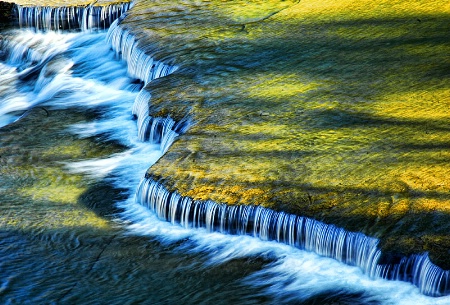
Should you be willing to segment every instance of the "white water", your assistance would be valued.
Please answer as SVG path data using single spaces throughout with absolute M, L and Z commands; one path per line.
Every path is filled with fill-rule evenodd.
M 117 102 L 126 101 L 132 104 L 137 93 L 136 86 L 123 72 L 124 64 L 114 60 L 114 55 L 104 41 L 105 33 L 85 33 L 81 34 L 71 33 L 62 34 L 53 32 L 43 33 L 35 33 L 28 30 L 16 31 L 11 34 L 13 38 L 4 42 L 3 50 L 9 55 L 1 66 L 0 84 L 5 84 L 0 93 L 2 97 L 0 108 L 0 115 L 8 114 L 12 117 L 11 111 L 22 112 L 38 105 L 61 109 L 71 107 L 95 107 L 108 105 L 130 117 L 129 110 L 125 112 L 127 106 Z M 15 119 L 20 115 L 16 114 Z
M 55 7 L 37 6 L 33 7 L 16 5 L 18 20 L 19 27 L 30 28 L 34 28 L 38 30 L 75 30 L 106 29 L 110 26 L 112 22 L 118 18 L 132 6 L 130 2 L 119 3 L 101 6 L 94 6 L 90 5 L 86 6 Z
M 137 191 L 136 201 L 156 214 L 158 218 L 168 221 L 173 224 L 179 224 L 187 229 L 196 228 L 204 228 L 208 231 L 241 235 L 248 235 L 268 241 L 272 240 L 305 250 L 314 252 L 319 255 L 335 259 L 346 264 L 359 267 L 368 277 L 407 281 L 412 283 L 418 287 L 423 294 L 438 296 L 448 292 L 448 272 L 436 266 L 431 262 L 426 254 L 402 258 L 400 262 L 378 263 L 382 254 L 378 247 L 378 240 L 364 235 L 360 233 L 348 232 L 333 225 L 328 225 L 315 220 L 275 211 L 257 206 L 229 206 L 209 201 L 197 201 L 167 191 L 161 184 L 147 178 L 142 180 Z
M 128 69 L 124 63 L 117 61 L 107 45 L 105 33 L 38 33 L 22 30 L 10 35 L 10 42 L 2 50 L 12 50 L 9 57 L 0 65 L 0 122 L 9 123 L 20 117 L 21 113 L 11 113 L 12 110 L 22 112 L 38 105 L 53 108 L 64 109 L 70 107 L 103 108 L 105 115 L 97 121 L 68 127 L 82 137 L 97 136 L 107 133 L 111 139 L 118 140 L 129 148 L 126 152 L 101 160 L 87 160 L 67 165 L 70 171 L 84 172 L 99 179 L 107 178 L 117 186 L 134 192 L 147 169 L 159 158 L 167 146 L 163 146 L 139 141 L 137 123 L 132 116 L 132 108 L 138 93 L 137 84 L 124 75 Z M 263 256 L 272 258 L 274 262 L 259 272 L 248 276 L 246 282 L 267 291 L 282 304 L 298 302 L 323 293 L 332 295 L 337 291 L 361 294 L 361 304 L 379 303 L 386 304 L 450 304 L 450 297 L 433 298 L 422 295 L 417 287 L 409 283 L 371 279 L 358 268 L 345 265 L 333 259 L 322 257 L 316 254 L 272 241 L 264 241 L 248 236 L 236 236 L 209 232 L 205 229 L 189 229 L 159 219 L 154 213 L 135 202 L 134 196 L 130 196 L 126 201 L 117 203 L 126 210 L 120 222 L 126 224 L 131 234 L 151 236 L 169 244 L 188 239 L 189 243 L 184 243 L 183 250 L 194 253 L 207 253 L 209 258 L 206 264 L 216 264 L 242 257 Z M 138 114 L 138 122 L 144 121 Z
M 167 243 L 175 243 L 186 239 L 191 241 L 188 246 L 184 246 L 183 250 L 198 253 L 208 253 L 209 259 L 208 264 L 218 264 L 238 258 L 257 256 L 274 258 L 275 262 L 261 271 L 247 277 L 246 282 L 261 288 L 270 293 L 281 304 L 290 304 L 303 301 L 309 298 L 322 293 L 332 295 L 337 292 L 363 294 L 360 298 L 361 304 L 367 304 L 371 301 L 382 304 L 449 304 L 450 297 L 435 298 L 422 295 L 418 288 L 411 284 L 404 282 L 379 279 L 371 279 L 357 267 L 348 266 L 330 258 L 322 257 L 316 254 L 272 241 L 264 241 L 248 236 L 237 236 L 208 231 L 202 228 L 196 229 L 189 229 L 166 222 L 160 220 L 154 213 L 130 200 L 122 205 L 127 208 L 126 218 L 133 222 L 128 226 L 134 234 L 156 237 Z

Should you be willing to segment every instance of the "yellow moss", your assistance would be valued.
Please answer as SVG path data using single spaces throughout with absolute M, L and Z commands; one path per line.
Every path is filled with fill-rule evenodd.
M 85 147 L 84 147 L 78 143 L 72 143 L 74 144 L 64 145 L 60 145 L 52 147 L 45 151 L 42 155 L 44 157 L 49 157 L 63 155 L 67 155 L 76 158 L 84 157 L 86 154 Z
M 294 1 L 275 1 L 268 0 L 264 1 L 234 1 L 221 8 L 223 8 L 220 12 L 237 23 L 245 23 L 254 22 L 266 18 L 270 17 L 272 14 L 277 12 L 288 7 L 294 3 Z
M 208 200 L 210 199 L 210 195 L 214 189 L 212 186 L 206 186 L 202 187 L 198 187 L 187 192 L 186 195 L 197 200 Z
M 70 210 L 52 209 L 48 208 L 47 212 L 37 211 L 39 214 L 39 218 L 30 219 L 31 215 L 3 215 L 0 219 L 0 228 L 8 230 L 13 229 L 36 229 L 40 230 L 47 229 L 64 229 L 74 227 L 80 227 L 84 226 L 94 228 L 107 228 L 111 226 L 106 220 L 99 217 L 91 211 L 74 207 L 74 208 Z
M 389 212 L 390 215 L 403 215 L 410 211 L 410 201 L 407 199 L 398 199 L 395 195 L 391 197 L 392 203 Z
M 64 185 L 50 184 L 46 186 L 30 187 L 19 189 L 19 192 L 23 195 L 28 196 L 34 200 L 46 200 L 64 203 L 70 203 L 74 204 L 77 202 L 77 198 L 86 190 L 84 188 L 80 188 L 73 185 Z
M 371 0 L 357 1 L 347 0 L 339 1 L 327 0 L 323 1 L 307 0 L 303 0 L 300 5 L 295 6 L 295 9 L 285 13 L 288 14 L 301 14 L 304 19 L 309 19 L 314 17 L 316 19 L 329 19 L 339 17 L 346 19 L 353 19 L 384 16 L 390 16 L 409 15 L 441 13 L 450 11 L 450 4 L 442 2 L 438 0 L 431 1 L 419 0 L 414 1 L 394 0 Z
M 423 198 L 425 199 L 420 199 L 417 201 L 416 208 L 417 212 L 437 212 L 450 213 L 450 206 L 448 202 L 448 199 L 440 198 Z
M 261 77 L 261 81 L 255 81 L 257 84 L 246 88 L 249 97 L 266 98 L 274 98 L 278 100 L 282 99 L 287 98 L 295 97 L 306 92 L 317 88 L 320 84 L 312 83 L 305 83 L 298 79 L 298 75 L 291 74 L 272 74 L 268 73 Z M 258 80 L 258 75 L 254 75 L 254 79 Z
M 425 91 L 402 92 L 388 95 L 379 100 L 373 107 L 376 114 L 382 117 L 401 119 L 401 120 L 410 119 L 425 121 L 442 120 L 450 120 L 450 112 L 447 110 L 450 109 L 450 89 L 436 88 L 437 89 L 431 87 L 429 90 Z

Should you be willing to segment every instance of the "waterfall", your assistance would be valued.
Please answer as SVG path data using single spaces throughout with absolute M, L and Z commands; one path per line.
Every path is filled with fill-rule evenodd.
M 159 218 L 187 228 L 204 228 L 210 231 L 214 231 L 228 234 L 249 235 L 265 240 L 283 243 L 324 256 L 332 258 L 349 265 L 358 266 L 370 277 L 410 282 L 418 287 L 422 293 L 432 296 L 448 295 L 450 291 L 450 273 L 433 264 L 429 259 L 427 254 L 415 255 L 404 257 L 397 263 L 379 264 L 382 253 L 378 246 L 379 242 L 376 238 L 372 238 L 360 233 L 350 232 L 330 224 L 326 224 L 309 218 L 276 211 L 259 206 L 249 206 L 245 205 L 231 206 L 210 201 L 198 201 L 168 191 L 159 183 L 146 176 L 141 182 L 136 193 L 136 202 L 155 212 Z
M 139 79 L 145 85 L 154 79 L 163 77 L 176 71 L 179 67 L 155 60 L 141 49 L 133 35 L 119 26 L 119 22 L 126 11 L 132 7 L 132 2 L 125 2 L 99 6 L 90 5 L 86 6 L 51 7 L 41 6 L 32 7 L 16 5 L 15 10 L 18 25 L 22 28 L 32 28 L 38 31 L 87 30 L 109 28 L 107 35 L 107 40 L 118 56 L 127 63 L 128 74 L 132 77 Z M 139 141 L 147 141 L 160 144 L 161 151 L 165 153 L 171 144 L 179 134 L 185 132 L 191 123 L 188 119 L 183 119 L 179 122 L 175 122 L 172 118 L 151 117 L 149 114 L 148 103 L 151 97 L 150 93 L 143 88 L 136 98 L 132 112 L 137 119 Z M 21 66 L 17 78 L 24 80 L 37 73 L 58 53 L 52 49 L 46 50 L 29 48 L 33 41 L 13 42 L 5 41 L 4 44 L 8 46 L 1 55 L 8 58 L 10 63 Z M 36 86 L 44 85 L 39 81 Z
M 48 6 L 26 6 L 16 5 L 15 9 L 17 16 L 18 25 L 22 28 L 32 28 L 42 31 L 54 30 L 52 31 L 63 30 L 81 30 L 85 31 L 91 29 L 106 29 L 118 18 L 131 7 L 131 2 L 126 2 L 97 6 L 94 5 L 82 6 L 52 7 Z
M 130 32 L 120 27 L 120 18 L 112 23 L 107 35 L 107 39 L 118 56 L 123 60 L 127 62 L 128 70 L 128 74 L 143 81 L 145 85 L 154 79 L 166 76 L 174 72 L 179 68 L 175 65 L 172 65 L 156 60 L 151 56 L 144 52 L 139 46 L 138 42 Z M 184 133 L 192 123 L 188 118 L 175 122 L 171 117 L 153 117 L 149 115 L 149 102 L 151 98 L 151 94 L 144 88 L 139 93 L 133 106 L 132 113 L 137 119 L 138 133 L 138 137 L 140 141 L 148 141 L 152 143 L 160 143 L 160 149 L 164 154 L 178 135 Z
M 186 132 L 191 124 L 189 119 L 180 120 L 177 124 L 171 117 L 160 118 L 162 117 L 153 117 L 149 115 L 149 101 L 151 98 L 151 93 L 145 90 L 141 90 L 137 96 L 133 105 L 132 114 L 137 118 L 138 134 L 138 139 L 141 141 L 148 141 L 152 143 L 160 143 L 160 149 L 164 154 L 178 135 Z
M 120 26 L 120 19 L 119 19 L 112 23 L 108 33 L 108 40 L 118 56 L 119 56 L 128 63 L 128 72 L 130 76 L 140 79 L 146 84 L 147 84 L 154 79 L 168 75 L 174 72 L 178 69 L 178 66 L 164 63 L 156 60 L 151 56 L 146 53 L 139 47 L 139 43 L 131 33 Z
M 154 59 L 142 51 L 133 35 L 119 26 L 120 17 L 132 6 L 132 1 L 101 6 L 94 6 L 46 7 L 38 6 L 34 7 L 16 6 L 17 19 L 20 27 L 33 28 L 38 31 L 80 30 L 85 31 L 93 29 L 108 29 L 107 39 L 118 56 L 127 62 L 128 74 L 132 77 L 139 79 L 145 84 L 157 78 L 163 77 L 172 73 L 179 68 L 174 65 L 170 65 Z M 170 117 L 161 118 L 149 116 L 148 104 L 151 94 L 143 88 L 136 99 L 132 113 L 137 119 L 139 141 L 148 141 L 152 143 L 159 143 L 162 152 L 166 152 L 177 136 L 187 130 L 191 123 L 188 119 L 184 119 L 177 123 Z M 37 59 L 42 64 L 24 70 L 18 77 L 24 78 L 38 70 L 50 60 L 52 56 L 42 59 L 47 53 L 53 54 L 52 50 L 41 54 L 31 50 L 27 43 L 15 47 L 24 49 L 12 52 L 19 60 L 28 59 L 28 61 Z

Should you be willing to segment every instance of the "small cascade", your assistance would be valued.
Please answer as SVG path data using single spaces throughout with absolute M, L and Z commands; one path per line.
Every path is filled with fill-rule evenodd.
M 151 97 L 150 93 L 145 90 L 141 90 L 136 98 L 133 106 L 132 113 L 137 119 L 138 133 L 138 139 L 141 141 L 148 141 L 152 143 L 160 143 L 160 149 L 164 154 L 178 135 L 186 132 L 190 125 L 191 125 L 189 119 L 182 120 L 177 123 L 171 118 L 169 116 L 164 118 L 158 117 L 151 117 L 149 114 L 149 107 L 148 103 Z
M 155 79 L 166 76 L 176 71 L 178 67 L 174 65 L 167 64 L 156 60 L 151 56 L 147 54 L 139 47 L 139 43 L 130 32 L 120 27 L 120 19 L 119 19 L 112 23 L 108 33 L 108 40 L 118 56 L 127 62 L 129 75 L 141 80 L 146 84 Z
M 131 1 L 103 6 L 89 6 L 83 7 L 79 6 L 65 7 L 31 7 L 15 6 L 18 17 L 19 26 L 44 31 L 75 30 L 104 29 L 109 28 L 107 39 L 118 55 L 126 62 L 129 75 L 140 80 L 145 84 L 154 79 L 165 76 L 177 70 L 177 67 L 154 60 L 139 48 L 137 42 L 129 32 L 122 30 L 119 26 L 120 17 L 132 6 Z M 149 116 L 148 105 L 151 96 L 149 92 L 144 89 L 138 95 L 134 104 L 133 114 L 138 120 L 138 137 L 140 141 L 147 141 L 160 144 L 161 151 L 165 153 L 178 135 L 186 131 L 190 124 L 187 119 L 177 123 L 169 117 L 163 118 L 154 118 Z M 22 42 L 6 42 L 9 46 L 4 50 L 10 50 L 9 54 L 3 54 L 13 64 L 19 67 L 18 79 L 24 80 L 38 72 L 52 59 L 53 55 L 59 53 L 52 49 L 47 50 L 31 48 L 33 41 L 24 41 Z
M 127 62 L 128 70 L 129 75 L 142 81 L 146 84 L 155 79 L 166 76 L 176 71 L 178 67 L 155 60 L 140 49 L 137 41 L 133 35 L 119 26 L 121 19 L 117 19 L 111 26 L 109 30 L 107 39 L 118 56 L 122 59 Z M 164 154 L 178 135 L 185 132 L 192 123 L 187 119 L 182 120 L 177 123 L 170 117 L 160 118 L 162 117 L 153 117 L 149 115 L 149 102 L 152 94 L 143 88 L 136 98 L 133 106 L 132 113 L 137 119 L 138 133 L 138 139 L 141 141 L 148 141 L 152 143 L 160 143 L 160 149 Z
M 349 232 L 341 228 L 308 218 L 276 211 L 264 207 L 243 205 L 231 206 L 210 201 L 196 201 L 168 191 L 159 183 L 145 176 L 141 182 L 136 193 L 136 202 L 155 212 L 159 218 L 187 228 L 202 228 L 223 233 L 241 235 L 250 235 L 264 240 L 280 242 L 324 256 L 332 258 L 349 265 L 357 266 L 372 278 L 380 278 L 410 282 L 418 287 L 422 293 L 432 296 L 448 295 L 450 291 L 450 272 L 441 269 L 430 261 L 427 254 L 417 255 L 402 258 L 399 263 L 383 264 L 379 263 L 382 254 L 378 246 L 379 241 L 361 233 Z
M 125 2 L 123 3 L 118 3 L 101 6 L 96 6 L 92 5 L 84 6 L 53 7 L 45 6 L 24 6 L 16 5 L 15 9 L 17 16 L 17 21 L 20 28 L 33 28 L 40 31 L 74 30 L 107 29 L 111 24 L 131 7 L 131 2 Z

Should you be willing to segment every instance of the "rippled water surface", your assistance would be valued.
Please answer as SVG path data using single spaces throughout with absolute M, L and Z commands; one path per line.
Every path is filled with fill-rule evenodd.
M 421 295 L 416 287 L 407 283 L 370 279 L 357 268 L 341 264 L 336 261 L 273 242 L 264 242 L 248 236 L 233 236 L 183 228 L 157 219 L 154 214 L 134 202 L 134 192 L 145 172 L 161 155 L 159 145 L 138 142 L 136 123 L 131 114 L 132 105 L 141 85 L 139 81 L 127 77 L 125 64 L 117 59 L 106 41 L 106 33 L 39 33 L 22 30 L 3 32 L 0 57 L 0 166 L 0 304 L 296 304 L 414 304 L 449 304 L 449 298 L 432 298 Z

